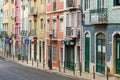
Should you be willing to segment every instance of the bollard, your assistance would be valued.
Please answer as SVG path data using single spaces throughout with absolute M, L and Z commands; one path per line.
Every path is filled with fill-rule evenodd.
M 109 80 L 108 71 L 109 73 L 108 66 L 107 68 L 107 80 Z
M 95 69 L 93 65 L 93 79 L 95 79 Z
M 59 72 L 61 72 L 60 65 L 60 61 L 58 61 L 59 67 Z
M 13 62 L 14 60 L 14 54 L 13 56 Z
M 75 63 L 73 61 L 73 73 L 75 76 Z
M 22 64 L 24 61 L 22 56 L 22 58 Z
M 10 55 L 10 61 L 11 59 L 11 53 Z
M 28 63 L 28 57 L 27 59 L 27 65 Z
M 64 62 L 64 74 L 65 72 L 65 60 Z
M 7 54 L 7 59 L 8 57 L 8 52 Z
M 33 65 L 33 57 L 32 59 L 32 67 Z
M 45 68 L 45 60 L 43 60 L 43 68 Z
M 37 58 L 37 67 L 39 67 L 39 63 L 38 65 L 39 62 Z
M 80 61 L 79 65 L 80 77 L 81 75 L 81 63 Z

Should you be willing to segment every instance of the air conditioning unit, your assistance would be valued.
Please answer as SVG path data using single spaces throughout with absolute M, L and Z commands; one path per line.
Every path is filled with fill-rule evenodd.
M 77 29 L 76 28 L 72 28 L 71 31 L 71 36 L 72 38 L 76 38 L 77 36 Z

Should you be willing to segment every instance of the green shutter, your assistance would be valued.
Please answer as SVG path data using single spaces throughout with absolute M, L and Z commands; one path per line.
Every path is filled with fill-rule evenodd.
M 84 4 L 84 8 L 86 11 L 86 0 L 85 0 Z

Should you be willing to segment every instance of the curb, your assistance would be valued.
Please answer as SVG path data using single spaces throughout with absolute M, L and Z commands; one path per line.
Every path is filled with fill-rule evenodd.
M 0 55 L 2 57 L 10 61 L 23 66 L 36 69 L 40 70 L 53 74 L 61 75 L 61 76 L 73 78 L 76 80 L 80 80 L 78 79 L 82 80 L 81 79 L 87 80 L 91 80 L 92 79 L 83 78 L 85 77 L 75 75 L 71 75 L 66 73 L 60 72 L 56 72 L 51 70 L 43 69 L 39 67 L 31 66 L 27 64 L 22 63 L 18 61 L 14 61 L 5 57 L 4 57 Z

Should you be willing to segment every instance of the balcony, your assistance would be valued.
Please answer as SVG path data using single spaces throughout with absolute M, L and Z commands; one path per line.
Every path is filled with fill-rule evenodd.
M 98 9 L 90 10 L 90 23 L 93 24 L 107 24 L 108 23 L 108 19 L 107 15 L 108 17 L 107 8 L 102 8 Z
M 66 27 L 66 37 L 73 38 L 79 38 L 80 34 L 80 30 L 76 27 Z
M 20 18 L 19 18 L 16 16 L 14 20 L 16 24 L 19 24 L 20 22 Z
M 69 9 L 75 9 L 80 8 L 80 5 L 77 5 L 77 0 L 67 0 L 66 3 L 66 8 Z
M 30 36 L 34 36 L 34 29 L 31 29 L 28 35 Z
M 55 41 L 57 40 L 57 29 L 50 29 L 51 32 L 48 33 L 52 35 L 52 40 Z
M 37 6 L 33 6 L 35 7 L 31 7 L 30 10 L 30 15 L 33 16 L 37 16 L 38 12 Z

